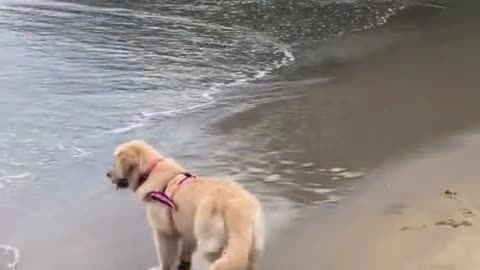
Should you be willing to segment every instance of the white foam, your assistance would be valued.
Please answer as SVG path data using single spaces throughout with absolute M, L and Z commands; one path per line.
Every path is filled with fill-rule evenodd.
M 254 167 L 248 167 L 247 170 L 248 172 L 253 173 L 267 173 L 268 171 L 266 169 Z
M 360 172 L 356 172 L 352 171 L 353 172 L 344 172 L 337 174 L 340 176 L 344 178 L 350 179 L 354 178 L 358 178 L 364 176 L 364 173 Z
M 204 92 L 203 94 L 202 92 L 202 97 L 205 99 L 209 100 L 213 100 L 213 98 L 210 93 L 206 92 Z
M 61 143 L 58 144 L 54 146 L 59 150 L 64 150 L 65 148 L 65 146 Z
M 285 160 L 280 160 L 279 163 L 283 165 L 292 165 L 297 163 L 295 161 Z
M 17 175 L 8 175 L 2 176 L 1 175 L 0 180 L 6 180 L 4 181 L 9 182 L 13 179 L 19 179 L 27 177 L 33 175 L 29 172 L 25 172 Z
M 314 163 L 302 163 L 301 166 L 305 168 L 314 166 Z
M 22 166 L 26 164 L 19 162 L 12 161 L 8 163 L 11 165 L 14 166 Z
M 323 202 L 326 203 L 337 203 L 341 201 L 341 200 L 345 197 L 334 194 L 329 194 L 328 197 L 328 199 Z
M 336 168 L 331 168 L 329 171 L 333 173 L 337 173 L 346 171 L 346 170 L 345 168 L 335 167 Z
M 5 254 L 9 257 L 11 257 L 11 261 L 6 264 L 6 270 L 15 270 L 20 261 L 20 251 L 19 249 L 12 246 L 6 245 L 0 245 L 0 252 L 4 253 Z M 1 268 L 2 265 L 0 265 L 0 270 L 4 268 Z
M 309 183 L 309 185 L 314 186 L 320 187 L 323 186 L 321 183 L 311 182 L 313 183 Z
M 267 176 L 264 180 L 266 182 L 276 182 L 281 179 L 280 175 L 276 174 L 271 175 Z
M 255 80 L 256 79 L 259 79 L 264 77 L 268 74 L 268 70 L 261 70 L 263 71 L 258 71 L 257 74 L 254 75 Z
M 316 189 L 311 189 L 311 191 L 312 191 L 319 194 L 327 194 L 333 192 L 331 191 L 335 191 L 332 189 L 322 188 L 318 188 Z
M 152 117 L 162 115 L 169 116 L 173 116 L 177 114 L 182 112 L 189 111 L 199 108 L 208 106 L 214 103 L 212 102 L 206 102 L 208 103 L 203 103 L 190 106 L 186 107 L 182 107 L 181 109 L 174 109 L 157 112 L 144 112 L 140 113 L 147 119 L 144 120 L 147 120 Z
M 76 146 L 72 147 L 74 151 L 73 156 L 74 157 L 82 157 L 90 154 L 90 153 L 79 147 L 74 147 Z
M 141 121 L 140 123 L 133 123 L 125 127 L 118 128 L 110 130 L 109 133 L 118 134 L 125 133 L 132 130 L 140 127 L 144 125 Z

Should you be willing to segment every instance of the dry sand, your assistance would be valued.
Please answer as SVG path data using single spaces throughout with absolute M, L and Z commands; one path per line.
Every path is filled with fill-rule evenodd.
M 302 225 L 286 233 L 285 237 L 271 244 L 264 269 L 322 269 L 341 270 L 346 269 L 367 270 L 410 270 L 417 269 L 421 270 L 480 269 L 480 198 L 479 194 L 480 188 L 478 158 L 480 154 L 480 134 L 455 139 L 447 149 L 387 166 L 373 175 L 370 183 L 354 196 L 330 212 L 325 209 L 316 211 L 317 218 L 312 218 Z M 318 212 L 328 212 L 318 219 Z

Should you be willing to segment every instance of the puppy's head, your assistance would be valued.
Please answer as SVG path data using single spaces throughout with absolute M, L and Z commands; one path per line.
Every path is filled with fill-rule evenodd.
M 141 182 L 141 169 L 145 153 L 144 154 L 144 149 L 146 144 L 140 141 L 131 141 L 118 146 L 114 154 L 114 160 L 113 169 L 107 173 L 107 177 L 110 178 L 111 182 L 116 185 L 117 189 L 124 189 L 128 188 L 134 191 L 140 186 Z

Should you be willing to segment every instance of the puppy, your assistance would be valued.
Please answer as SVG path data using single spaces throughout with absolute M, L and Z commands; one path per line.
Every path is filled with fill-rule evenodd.
M 162 270 L 172 270 L 178 261 L 177 270 L 183 270 L 190 269 L 193 251 L 199 251 L 210 264 L 208 270 L 257 270 L 264 246 L 264 230 L 263 211 L 257 198 L 232 180 L 223 180 L 207 177 L 194 176 L 188 173 L 183 166 L 172 159 L 165 157 L 152 147 L 143 141 L 134 140 L 119 145 L 114 152 L 114 162 L 113 169 L 107 173 L 113 184 L 122 189 L 130 189 L 146 206 L 147 219 L 152 231 L 158 259 Z

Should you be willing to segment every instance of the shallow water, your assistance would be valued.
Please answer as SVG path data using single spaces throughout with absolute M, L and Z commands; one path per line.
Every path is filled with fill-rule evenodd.
M 0 212 L 2 216 L 1 244 L 19 247 L 22 255 L 19 269 L 77 269 L 147 268 L 155 263 L 141 208 L 123 193 L 115 193 L 103 176 L 111 161 L 111 153 L 115 145 L 130 138 L 143 138 L 182 161 L 195 172 L 234 177 L 259 195 L 266 206 L 272 233 L 288 223 L 299 210 L 325 202 L 337 202 L 351 186 L 351 180 L 364 177 L 364 168 L 340 158 L 319 162 L 304 153 L 301 144 L 292 143 L 289 125 L 281 122 L 290 115 L 299 115 L 295 107 L 275 110 L 262 120 L 262 110 L 271 110 L 268 104 L 301 96 L 303 91 L 313 85 L 323 85 L 335 78 L 332 71 L 339 65 L 399 40 L 394 34 L 366 35 L 364 31 L 382 25 L 405 6 L 399 1 L 372 2 L 290 1 L 191 1 L 129 2 L 107 1 L 16 1 L 0 0 L 0 84 L 2 90 L 0 128 Z M 86 257 L 95 258 L 105 249 L 118 251 L 98 259 L 85 261 Z M 12 262 L 0 256 L 2 266 Z M 261 113 L 241 114 L 254 108 Z M 6 257 L 15 262 L 15 254 L 8 253 Z M 51 259 L 52 250 L 59 255 Z

